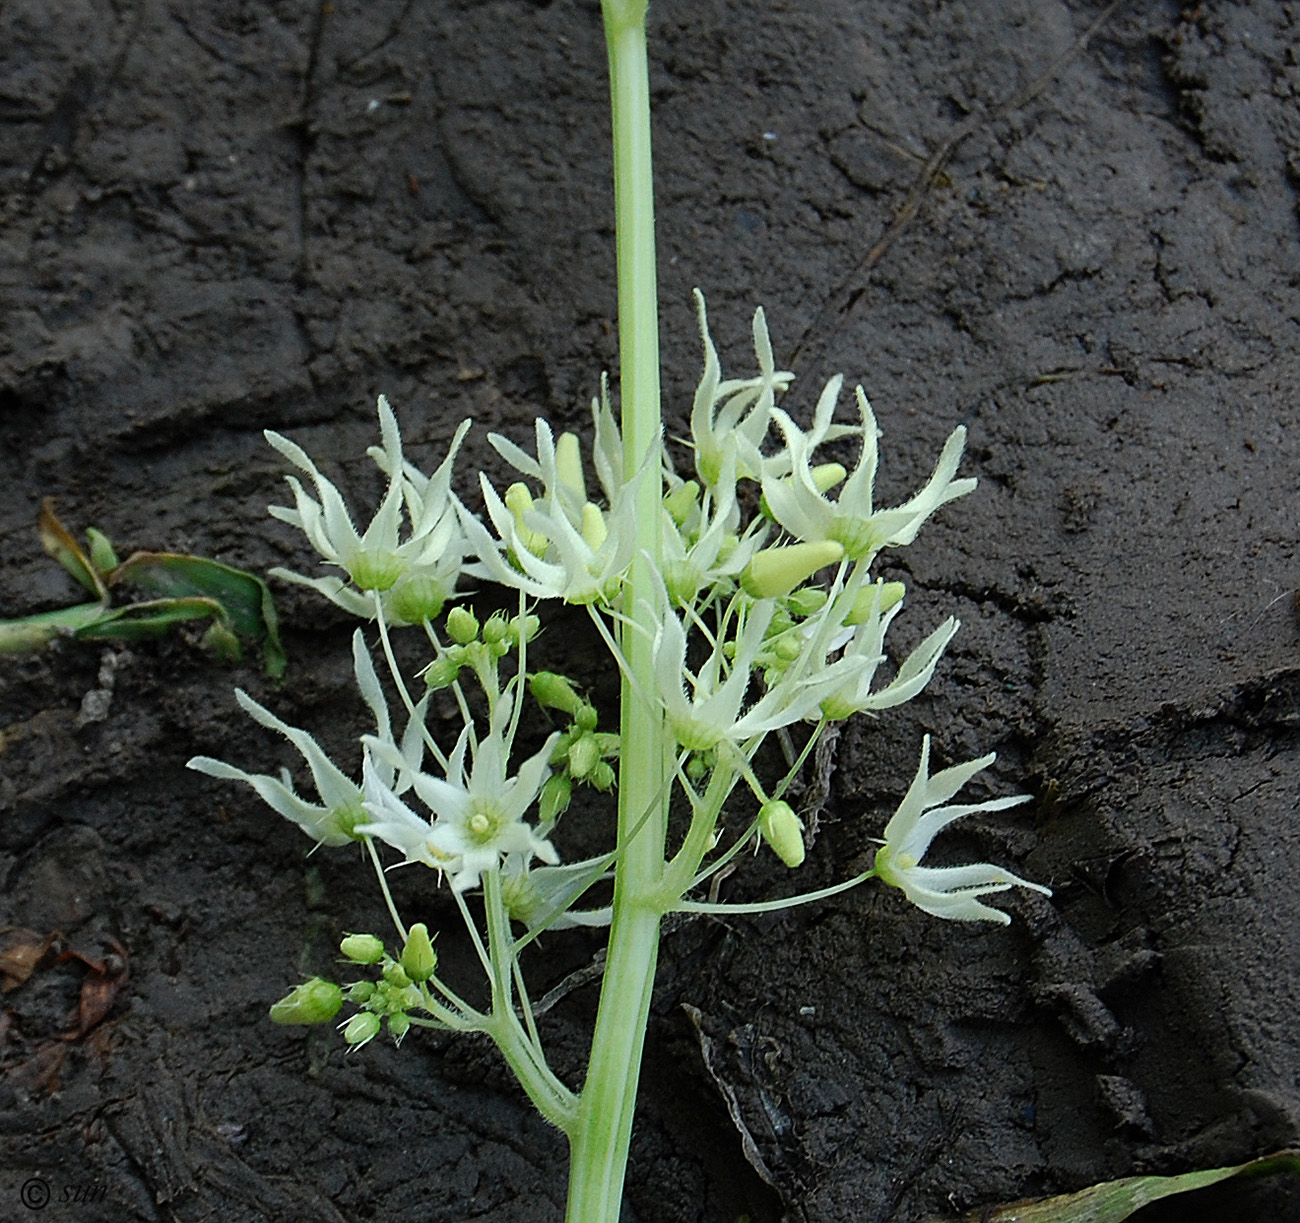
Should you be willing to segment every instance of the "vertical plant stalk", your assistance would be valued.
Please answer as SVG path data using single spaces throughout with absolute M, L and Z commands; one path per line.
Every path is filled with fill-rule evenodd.
M 646 707 L 625 678 L 622 690 L 617 864 L 607 961 L 586 1079 L 572 1138 L 567 1223 L 614 1223 L 618 1219 L 658 951 L 671 753 L 662 711 Z M 661 436 L 656 269 L 645 0 L 602 0 L 610 70 L 614 159 L 624 479 L 629 481 L 645 468 L 637 494 L 637 547 L 623 595 L 622 612 L 634 623 L 621 628 L 621 647 L 642 693 L 654 692 L 651 619 L 655 571 L 661 563 Z

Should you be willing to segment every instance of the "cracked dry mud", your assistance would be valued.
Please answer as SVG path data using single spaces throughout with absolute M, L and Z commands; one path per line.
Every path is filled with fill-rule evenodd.
M 864 382 L 882 422 L 885 497 L 915 486 L 954 423 L 965 421 L 979 487 L 883 568 L 911 589 L 897 651 L 952 613 L 964 626 L 924 699 L 841 736 L 816 843 L 797 883 L 824 885 L 868 852 L 929 731 L 947 761 L 997 748 L 996 786 L 1033 788 L 1037 806 L 952 832 L 945 853 L 1006 862 L 1055 887 L 1055 897 L 1014 896 L 1010 930 L 945 926 L 868 888 L 783 916 L 677 925 L 666 940 L 624 1215 L 629 1223 L 909 1221 L 1126 1174 L 1230 1163 L 1295 1142 L 1299 1128 L 1300 642 L 1295 605 L 1300 495 L 1299 5 L 1015 1 L 758 4 L 657 0 L 651 20 L 668 425 L 681 432 L 699 359 L 688 291 L 704 288 L 726 368 L 745 371 L 749 312 L 760 302 L 799 379 L 785 404 L 807 412 L 829 373 Z M 260 430 L 290 432 L 362 501 L 379 490 L 364 455 L 379 391 L 396 405 L 418 462 L 435 457 L 462 417 L 475 417 L 460 488 L 492 460 L 486 426 L 523 440 L 535 413 L 577 430 L 616 347 L 603 48 L 594 2 L 391 0 L 193 5 L 177 0 L 13 0 L 0 11 L 0 539 L 0 616 L 59 607 L 75 592 L 35 539 L 38 500 L 54 495 L 69 526 L 97 525 L 123 546 L 188 550 L 252 569 L 311 564 L 300 540 L 265 516 L 283 475 Z M 195 751 L 265 768 L 288 758 L 234 706 L 236 683 L 351 761 L 365 709 L 351 691 L 343 618 L 282 589 L 290 682 L 210 665 L 184 637 L 108 650 L 72 644 L 0 663 L 0 925 L 60 935 L 91 960 L 48 964 L 3 998 L 0 1055 L 0 1203 L 16 1219 L 21 1182 L 40 1175 L 55 1191 L 44 1220 L 558 1220 L 565 1153 L 483 1045 L 432 1037 L 344 1058 L 335 1036 L 272 1028 L 265 1010 L 302 972 L 327 971 L 341 929 L 384 925 L 368 875 L 349 853 L 317 853 L 245 792 L 183 771 Z M 560 1073 L 577 1075 L 595 995 L 587 984 L 547 1011 L 545 1025 Z M 1230 1214 L 1242 1223 L 1300 1221 L 1300 1187 L 1285 1180 L 1249 1186 Z M 444 964 L 464 958 L 445 899 L 410 871 L 397 877 L 405 902 L 444 934 Z M 540 992 L 590 962 L 595 943 L 556 936 L 532 965 Z M 110 1014 L 79 1039 L 59 1041 L 88 978 L 117 990 Z M 797 885 L 764 855 L 725 885 L 744 900 Z M 1227 1218 L 1222 1194 L 1145 1219 Z M 129 956 L 129 976 L 114 976 L 108 938 Z

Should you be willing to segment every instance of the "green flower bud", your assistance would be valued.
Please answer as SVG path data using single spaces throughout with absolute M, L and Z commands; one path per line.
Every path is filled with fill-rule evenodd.
M 436 618 L 441 612 L 446 600 L 447 594 L 441 583 L 431 576 L 409 571 L 396 581 L 388 595 L 385 606 L 395 619 L 407 624 L 419 624 Z
M 351 985 L 345 994 L 346 1000 L 357 1003 L 365 1003 L 373 997 L 377 988 L 374 981 L 359 981 Z
M 582 506 L 581 533 L 584 540 L 593 551 L 597 551 L 604 543 L 608 535 L 608 530 L 602 511 L 594 503 L 588 502 Z
M 794 591 L 789 597 L 788 604 L 789 610 L 796 616 L 802 619 L 813 615 L 821 609 L 827 601 L 828 597 L 826 590 L 816 587 L 804 587 Z
M 387 1022 L 388 1030 L 395 1042 L 399 1045 L 411 1026 L 411 1022 L 407 1014 L 400 1012 L 389 1016 Z
M 109 539 L 101 531 L 91 526 L 86 532 L 86 537 L 88 545 L 89 558 L 93 567 L 102 574 L 117 568 L 119 560 Z
M 586 490 L 579 439 L 574 433 L 564 432 L 556 440 L 556 470 L 560 481 L 584 498 Z
M 577 710 L 574 715 L 575 723 L 579 730 L 583 732 L 593 732 L 598 724 L 598 714 L 594 706 L 584 702 Z
M 411 982 L 402 965 L 396 961 L 390 961 L 382 968 L 382 976 L 385 982 L 397 989 L 405 989 Z
M 534 501 L 530 490 L 522 483 L 516 482 L 507 488 L 503 498 L 504 502 L 511 512 L 515 522 L 516 537 L 521 545 L 536 556 L 543 556 L 547 546 L 547 540 L 545 536 L 528 528 L 524 522 L 524 515 L 533 508 Z
M 479 622 L 472 612 L 462 606 L 457 606 L 448 613 L 446 620 L 447 633 L 454 641 L 462 645 L 467 645 L 477 639 L 480 628 Z
M 352 1016 L 343 1027 L 343 1035 L 346 1042 L 353 1047 L 358 1047 L 372 1040 L 379 1032 L 381 1025 L 381 1020 L 379 1016 L 369 1011 L 362 1011 Z
M 231 663 L 240 662 L 242 655 L 242 648 L 237 634 L 217 620 L 213 620 L 199 642 L 203 648 L 210 649 L 222 662 Z
M 880 593 L 880 614 L 885 614 L 902 600 L 906 592 L 904 583 L 895 581 L 881 583 L 866 588 L 859 592 L 849 613 L 844 622 L 848 626 L 855 626 L 863 623 L 869 619 L 875 602 L 877 589 Z
M 483 626 L 482 631 L 482 637 L 485 642 L 492 644 L 508 640 L 510 626 L 505 616 L 498 612 L 493 614 Z
M 532 695 L 539 705 L 575 716 L 584 703 L 568 679 L 554 672 L 543 671 L 535 674 L 529 679 L 529 688 Z
M 692 603 L 701 586 L 703 578 L 699 568 L 686 559 L 669 561 L 663 568 L 663 576 L 666 590 L 674 604 L 685 606 Z
M 601 792 L 606 793 L 612 790 L 616 784 L 617 778 L 615 771 L 611 765 L 602 759 L 592 770 L 586 780 L 589 785 Z
M 410 927 L 400 961 L 401 967 L 412 982 L 425 982 L 433 975 L 437 964 L 437 956 L 424 923 L 415 923 Z
M 568 773 L 556 773 L 549 778 L 542 788 L 539 803 L 539 818 L 542 824 L 550 824 L 560 816 L 569 807 L 572 791 L 572 782 Z
M 348 571 L 355 585 L 362 590 L 385 591 L 392 587 L 405 571 L 404 563 L 396 554 L 383 550 L 363 550 L 354 557 L 348 567 Z
M 802 835 L 802 824 L 792 807 L 784 801 L 776 800 L 764 804 L 759 813 L 758 826 L 761 836 L 788 867 L 795 868 L 802 864 L 806 853 Z
M 680 528 L 684 527 L 696 509 L 700 490 L 699 482 L 688 480 L 664 498 L 665 507 L 676 525 Z
M 370 965 L 380 962 L 384 957 L 385 950 L 382 940 L 372 934 L 354 933 L 346 936 L 342 941 L 339 948 L 341 954 L 350 961 L 357 964 Z
M 827 463 L 813 467 L 810 472 L 813 484 L 819 493 L 824 495 L 846 478 L 847 470 L 839 463 Z M 769 519 L 773 518 L 767 499 L 764 495 L 760 500 L 760 514 Z M 788 476 L 785 482 L 788 487 L 792 481 Z
M 846 478 L 847 472 L 846 468 L 839 463 L 831 462 L 814 466 L 811 471 L 813 483 L 819 493 L 824 495 Z
M 455 682 L 463 665 L 461 652 L 457 649 L 448 651 L 426 667 L 423 674 L 426 685 L 432 690 L 440 690 L 448 687 Z
M 763 549 L 753 556 L 741 576 L 741 585 L 746 592 L 756 598 L 784 597 L 823 567 L 837 562 L 845 556 L 845 548 L 835 541 L 824 540 L 786 545 Z
M 313 978 L 297 987 L 270 1007 L 269 1016 L 273 1022 L 286 1025 L 311 1024 L 329 1021 L 338 1013 L 343 1001 L 343 992 L 339 986 L 319 978 Z
M 833 695 L 824 699 L 820 705 L 820 710 L 825 721 L 830 722 L 842 721 L 859 712 L 857 706 L 841 697 Z
M 601 761 L 599 745 L 591 735 L 583 734 L 571 744 L 567 753 L 569 770 L 575 778 L 587 778 Z
M 772 643 L 773 651 L 778 659 L 786 663 L 793 662 L 799 658 L 803 650 L 803 645 L 796 635 L 787 634 L 782 636 Z

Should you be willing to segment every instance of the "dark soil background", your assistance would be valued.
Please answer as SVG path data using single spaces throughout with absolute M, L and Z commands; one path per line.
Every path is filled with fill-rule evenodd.
M 901 498 L 926 475 L 948 430 L 966 421 L 979 493 L 946 510 L 885 572 L 910 582 L 897 651 L 953 612 L 964 626 L 924 699 L 843 734 L 820 835 L 797 878 L 763 855 L 726 885 L 740 899 L 843 878 L 906 786 L 925 730 L 945 762 L 997 748 L 996 789 L 1032 788 L 1038 807 L 954 829 L 941 846 L 950 861 L 993 859 L 1053 885 L 1055 897 L 1013 896 L 1010 930 L 942 924 L 871 888 L 776 918 L 683 924 L 667 936 L 624 1217 L 631 1223 L 911 1221 L 1143 1170 L 1178 1171 L 1266 1154 L 1299 1137 L 1300 644 L 1295 601 L 1300 493 L 1299 6 L 1274 1 L 1097 5 L 1084 0 L 814 0 L 793 4 L 657 0 L 651 16 L 668 420 L 681 432 L 700 361 L 688 291 L 705 289 L 725 369 L 747 373 L 749 314 L 762 302 L 803 412 L 833 371 L 865 383 L 882 422 L 884 498 Z M 534 415 L 582 430 L 601 369 L 617 367 L 605 71 L 598 5 L 587 2 L 7 0 L 0 7 L 0 616 L 71 603 L 77 589 L 40 551 L 33 520 L 45 495 L 75 531 L 97 524 L 121 547 L 185 550 L 253 569 L 312 565 L 303 541 L 264 513 L 286 493 L 263 427 L 290 432 L 363 504 L 380 490 L 367 458 L 379 391 L 395 403 L 416 461 L 433 462 L 462 417 L 476 417 L 457 486 L 470 498 L 490 426 L 525 441 Z M 345 619 L 303 592 L 283 588 L 287 682 L 212 664 L 185 636 L 113 649 L 74 643 L 0 663 L 0 924 L 61 937 L 97 966 L 52 956 L 1 1004 L 0 1214 L 24 1219 L 19 1186 L 37 1176 L 53 1190 L 42 1220 L 552 1221 L 562 1216 L 565 1153 L 482 1043 L 416 1038 L 345 1057 L 335 1033 L 273 1028 L 265 1009 L 305 972 L 328 971 L 341 930 L 385 927 L 368 871 L 347 851 L 318 853 L 246 791 L 183 770 L 198 751 L 269 771 L 293 756 L 236 710 L 237 683 L 353 762 L 364 710 L 351 688 Z M 1300 1186 L 1282 1179 L 1146 1218 L 1300 1221 Z M 576 1084 L 596 993 L 588 984 L 545 1015 L 557 1068 Z M 455 918 L 424 877 L 398 876 L 410 913 L 445 926 L 444 962 L 456 963 Z M 553 937 L 532 967 L 542 990 L 591 961 L 595 941 Z M 88 993 L 116 991 L 112 1012 L 85 1032 L 70 1014 Z

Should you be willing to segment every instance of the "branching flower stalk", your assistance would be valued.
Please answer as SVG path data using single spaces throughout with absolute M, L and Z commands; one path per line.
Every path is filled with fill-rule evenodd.
M 938 625 L 881 681 L 886 632 L 903 607 L 904 586 L 871 577 L 880 550 L 908 546 L 935 511 L 976 487 L 958 473 L 966 431 L 954 428 L 927 483 L 900 507 L 873 505 L 879 430 L 865 393 L 857 389 L 858 424 L 834 421 L 843 380 L 828 381 L 805 428 L 777 402 L 794 377 L 777 367 L 763 311 L 754 314 L 755 377 L 724 380 L 700 294 L 696 295 L 705 366 L 689 417 L 694 472 L 679 473 L 664 442 L 660 396 L 645 0 L 603 0 L 613 112 L 622 418 L 616 422 L 606 385 L 593 404 L 592 493 L 578 438 L 536 421 L 534 454 L 496 434 L 488 440 L 522 478 L 501 491 L 480 475 L 485 514 L 474 514 L 453 491 L 453 464 L 469 424 L 459 427 L 442 462 L 427 476 L 405 457 L 396 414 L 379 400 L 381 445 L 369 451 L 389 485 L 365 530 L 355 527 L 344 498 L 298 444 L 270 432 L 267 440 L 307 478 L 288 477 L 294 507 L 271 507 L 275 517 L 301 529 L 330 572 L 318 577 L 280 571 L 373 626 L 353 636 L 353 673 L 375 729 L 361 737 L 360 767 L 333 762 L 311 736 L 240 692 L 240 706 L 299 753 L 316 797 L 300 796 L 288 768 L 269 776 L 202 755 L 189 762 L 197 772 L 250 785 L 267 804 L 323 846 L 359 845 L 374 870 L 397 936 L 350 933 L 339 948 L 352 982 L 305 981 L 271 1009 L 277 1023 L 326 1023 L 350 1004 L 342 1036 L 355 1050 L 385 1031 L 399 1044 L 413 1027 L 484 1033 L 494 1041 L 538 1111 L 569 1138 L 568 1223 L 617 1223 L 663 916 L 758 913 L 812 902 L 878 878 L 927 913 L 948 920 L 1010 922 L 980 898 L 1016 887 L 1048 891 L 994 865 L 922 866 L 934 837 L 956 819 L 1019 805 L 1024 794 L 956 805 L 951 800 L 994 756 L 931 771 L 928 736 L 915 777 L 883 831 L 871 867 L 832 886 L 773 901 L 734 905 L 700 893 L 749 846 L 767 845 L 790 870 L 805 860 L 802 820 L 786 797 L 827 724 L 900 706 L 924 690 L 958 628 L 955 618 Z M 545 930 L 609 926 L 600 1002 L 585 1077 L 577 1091 L 550 1067 L 523 969 L 524 954 Z M 538 666 L 539 605 L 553 599 L 584 607 L 622 675 L 619 728 L 611 733 L 573 679 Z M 387 884 L 388 869 L 420 863 L 449 888 L 486 980 L 477 1007 L 440 973 L 434 938 L 423 922 L 405 920 Z M 565 861 L 562 819 L 577 791 L 596 801 L 617 793 L 613 847 L 589 859 Z M 515 590 L 518 610 L 481 619 L 457 597 L 461 575 Z M 417 677 L 403 673 L 391 635 L 423 629 L 432 656 Z M 451 743 L 430 708 L 436 693 L 449 693 L 463 725 Z M 775 731 L 797 748 L 780 778 L 761 749 Z M 827 442 L 858 442 L 854 470 L 822 455 Z M 670 800 L 680 793 L 686 829 L 669 833 Z M 396 692 L 403 715 L 394 720 L 386 692 Z M 612 882 L 612 900 L 588 894 Z

